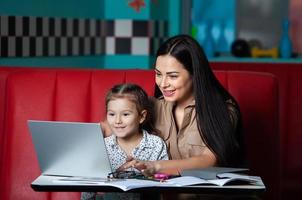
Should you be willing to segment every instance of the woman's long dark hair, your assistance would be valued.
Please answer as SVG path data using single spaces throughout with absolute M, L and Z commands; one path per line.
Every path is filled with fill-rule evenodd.
M 203 50 L 196 40 L 187 35 L 179 35 L 169 38 L 158 50 L 156 56 L 167 55 L 173 56 L 175 58 L 183 65 L 190 74 L 193 80 L 193 84 L 196 108 L 196 117 L 199 131 L 202 138 L 205 143 L 216 156 L 219 166 L 237 166 L 242 163 L 243 152 L 241 148 L 242 136 L 240 132 L 241 128 L 241 120 L 239 108 L 237 103 L 233 97 L 229 93 L 220 83 L 215 76 L 211 68 Z M 235 130 L 231 121 L 230 112 L 227 104 L 227 100 L 232 100 L 235 104 L 239 114 L 237 130 Z

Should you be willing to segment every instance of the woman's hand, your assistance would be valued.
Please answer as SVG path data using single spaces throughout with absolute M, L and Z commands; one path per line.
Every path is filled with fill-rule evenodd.
M 159 171 L 159 167 L 158 166 L 157 161 L 140 161 L 138 162 L 133 166 L 138 169 L 141 168 L 143 168 L 140 170 L 144 176 L 151 176 L 158 172 Z
M 128 157 L 126 163 L 125 163 L 120 167 L 116 170 L 121 171 L 126 170 L 130 168 L 134 168 L 142 172 L 142 174 L 146 176 L 150 176 L 157 172 L 159 167 L 158 166 L 157 161 L 147 161 L 135 160 L 134 158 L 130 157 Z

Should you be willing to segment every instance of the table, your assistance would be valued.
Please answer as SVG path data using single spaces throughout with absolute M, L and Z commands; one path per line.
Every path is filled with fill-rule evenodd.
M 218 199 L 261 199 L 261 195 L 263 194 L 266 189 L 262 181 L 254 185 L 232 185 L 222 186 L 204 185 L 184 186 L 178 187 L 180 186 L 147 186 L 147 187 L 131 189 L 127 191 L 124 191 L 116 187 L 103 185 L 98 185 L 93 183 L 72 181 L 68 181 L 64 182 L 56 180 L 63 177 L 52 176 L 48 176 L 42 175 L 37 178 L 31 185 L 32 189 L 36 191 L 53 192 L 59 192 L 57 191 L 72 192 L 76 191 L 79 192 L 123 192 L 140 193 L 152 200 L 152 194 L 179 194 L 183 193 L 188 194 L 198 194 L 201 196 L 214 197 Z

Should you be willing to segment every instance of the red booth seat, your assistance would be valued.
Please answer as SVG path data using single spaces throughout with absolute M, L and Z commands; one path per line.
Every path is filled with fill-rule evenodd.
M 19 70 L 24 70 L 24 68 L 20 67 L 6 67 L 2 66 L 1 68 L 0 66 L 0 146 L 2 146 L 2 140 L 3 142 L 2 136 L 3 138 L 2 132 L 3 134 L 4 120 L 5 106 L 6 102 L 5 99 L 6 95 L 6 84 L 7 78 L 9 75 L 9 74 Z M 0 149 L 0 157 L 2 154 L 1 147 Z
M 5 113 L 4 120 L 3 155 L 0 159 L 3 164 L 0 175 L 0 199 L 50 200 L 55 199 L 74 199 L 79 198 L 79 193 L 53 192 L 36 192 L 31 189 L 30 184 L 40 173 L 36 156 L 27 126 L 27 119 L 69 121 L 96 122 L 105 117 L 104 97 L 109 88 L 118 83 L 130 82 L 139 84 L 147 91 L 149 95 L 153 95 L 154 87 L 154 70 L 41 70 L 37 70 L 26 71 L 12 73 L 7 79 Z M 276 80 L 272 75 L 260 73 L 216 71 L 216 75 L 222 83 L 234 96 L 239 102 L 243 118 L 247 155 L 251 172 L 262 177 L 267 187 L 266 197 L 277 200 L 279 193 L 279 160 L 278 109 L 277 86 Z
M 279 110 L 280 114 L 279 120 L 280 136 L 281 148 L 280 146 L 281 156 L 281 171 L 282 199 L 294 199 L 301 193 L 302 187 L 301 181 L 302 177 L 301 173 L 302 165 L 302 159 L 299 159 L 301 150 L 302 152 L 302 119 L 301 115 L 302 111 L 302 94 L 301 90 L 302 86 L 302 63 L 292 63 L 272 62 L 274 63 L 260 62 L 214 62 L 210 64 L 214 70 L 245 71 L 249 71 L 271 73 L 277 78 L 279 87 Z

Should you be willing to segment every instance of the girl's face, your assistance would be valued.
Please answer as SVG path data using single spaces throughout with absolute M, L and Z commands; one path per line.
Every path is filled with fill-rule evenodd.
M 162 56 L 158 56 L 156 62 L 155 70 L 156 74 L 156 83 L 163 95 L 166 101 L 171 101 L 179 103 L 186 103 L 190 102 L 194 99 L 192 78 L 189 73 L 181 63 L 176 59 L 172 56 L 168 55 L 164 55 Z
M 109 101 L 107 107 L 107 120 L 109 125 L 113 132 L 117 137 L 125 139 L 130 138 L 139 134 L 139 125 L 145 120 L 146 114 L 146 110 L 142 111 L 142 113 L 138 113 L 135 103 L 134 103 L 126 98 L 118 98 Z

